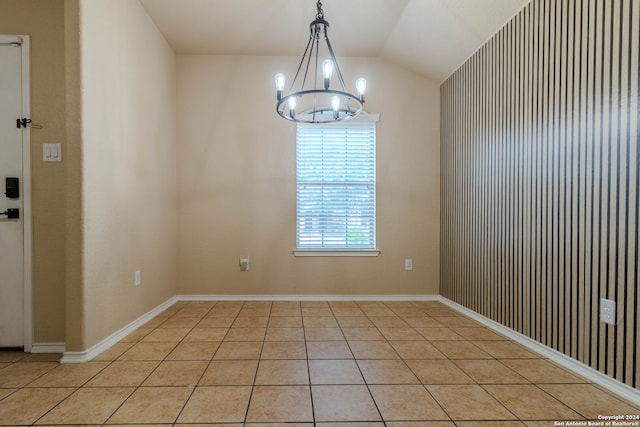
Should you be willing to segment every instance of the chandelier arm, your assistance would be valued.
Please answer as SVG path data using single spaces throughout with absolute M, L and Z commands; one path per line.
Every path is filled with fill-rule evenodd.
M 293 92 L 295 88 L 294 87 L 305 59 L 311 45 L 313 51 L 313 35 L 310 35 L 308 42 L 303 55 L 301 59 L 294 77 L 292 81 L 290 86 L 289 93 Z M 305 74 L 301 88 L 301 90 L 304 89 L 304 84 L 306 80 L 306 76 L 309 65 L 307 62 Z
M 316 90 L 318 89 L 318 69 L 319 45 L 319 35 L 317 32 L 317 26 L 316 28 L 316 32 L 315 36 L 316 40 L 315 63 L 314 70 L 314 80 L 313 89 Z M 314 121 L 315 119 L 317 99 L 316 95 L 314 93 L 313 108 L 314 109 L 313 116 Z
M 319 38 L 317 34 L 316 37 L 316 49 L 315 54 L 314 75 L 314 82 L 313 87 L 314 89 L 318 89 L 318 66 L 320 46 L 319 45 Z
M 331 44 L 327 35 L 325 33 L 325 40 L 328 50 L 329 53 L 334 66 L 335 71 L 342 89 L 342 91 L 347 92 L 347 89 L 341 72 L 337 61 Z
M 335 56 L 332 46 L 330 42 L 327 34 L 325 32 L 325 39 L 328 51 L 333 62 L 337 77 L 343 92 L 347 93 L 348 92 L 340 69 Z M 346 109 L 348 112 L 352 112 L 348 102 L 346 102 Z
M 304 72 L 302 83 L 299 90 L 301 91 L 305 90 L 306 81 L 308 76 L 311 60 L 313 56 L 314 48 L 314 44 L 315 36 L 312 34 L 310 38 L 310 43 L 309 41 L 310 48 L 308 57 L 306 59 L 306 65 Z M 305 59 L 305 57 L 303 57 L 302 60 L 303 62 Z M 316 45 L 316 49 L 317 51 L 317 47 Z M 306 51 L 305 54 L 306 56 Z

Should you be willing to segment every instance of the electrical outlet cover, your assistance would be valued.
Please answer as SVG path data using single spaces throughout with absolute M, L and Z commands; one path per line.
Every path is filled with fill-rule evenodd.
M 600 321 L 609 324 L 615 325 L 616 321 L 616 303 L 615 301 L 602 298 L 600 302 Z

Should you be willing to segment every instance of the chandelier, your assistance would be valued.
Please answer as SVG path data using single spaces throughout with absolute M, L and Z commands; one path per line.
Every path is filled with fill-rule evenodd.
M 284 91 L 286 78 L 284 74 L 278 73 L 275 77 L 277 96 L 276 112 L 282 117 L 291 121 L 306 123 L 325 123 L 341 121 L 355 117 L 361 113 L 365 99 L 366 81 L 363 77 L 356 80 L 357 96 L 348 92 L 328 36 L 329 23 L 325 20 L 321 1 L 317 0 L 317 17 L 310 23 L 310 37 L 287 94 Z M 331 85 L 333 79 L 334 89 Z

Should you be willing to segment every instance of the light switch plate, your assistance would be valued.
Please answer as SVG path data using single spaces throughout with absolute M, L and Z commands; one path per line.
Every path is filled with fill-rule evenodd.
M 59 143 L 44 143 L 43 146 L 43 162 L 62 162 L 62 145 Z

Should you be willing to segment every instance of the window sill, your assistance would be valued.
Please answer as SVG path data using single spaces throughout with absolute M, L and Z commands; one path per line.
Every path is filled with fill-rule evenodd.
M 377 257 L 380 253 L 380 249 L 295 249 L 293 252 L 294 256 L 299 257 Z

